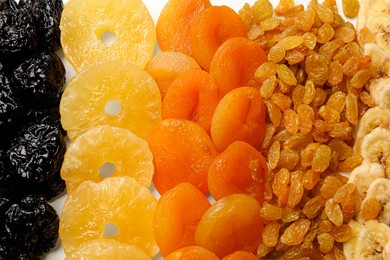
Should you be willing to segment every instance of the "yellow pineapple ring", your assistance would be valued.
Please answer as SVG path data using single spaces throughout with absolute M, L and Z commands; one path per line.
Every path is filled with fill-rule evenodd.
M 85 243 L 96 239 L 105 238 L 109 238 L 125 244 L 130 244 L 138 246 L 146 253 L 151 256 L 156 255 L 158 251 L 153 232 L 153 215 L 155 211 L 157 200 L 147 188 L 141 185 L 133 178 L 126 177 L 115 177 L 107 178 L 98 184 L 91 181 L 85 181 L 66 199 L 60 219 L 59 233 L 64 251 L 66 255 L 70 255 Z
M 106 125 L 92 128 L 83 134 L 72 143 L 67 150 L 64 159 L 61 170 L 61 176 L 66 182 L 67 190 L 69 194 L 82 182 L 88 180 L 95 182 L 99 182 L 103 180 L 107 177 L 116 176 L 114 177 L 125 176 L 134 177 L 140 184 L 146 187 L 150 186 L 154 171 L 153 156 L 146 141 L 138 137 L 129 130 Z
M 120 60 L 130 62 L 144 68 L 147 63 L 151 58 L 156 40 L 156 32 L 154 23 L 148 10 L 141 0 L 124 0 L 120 1 L 100 0 L 69 0 L 65 6 L 63 11 L 60 25 L 61 33 L 61 39 L 64 55 L 76 71 L 78 72 L 96 62 L 110 60 Z M 107 35 L 111 35 L 106 42 Z
M 68 260 L 92 259 L 109 260 L 113 259 L 130 260 L 151 260 L 151 257 L 148 255 L 141 249 L 137 246 L 133 245 L 129 245 L 120 243 L 115 240 L 111 239 L 98 239 L 85 243 L 81 246 L 71 255 L 66 258 Z
M 63 93 L 60 105 L 61 121 L 63 127 L 67 132 L 68 136 L 72 141 L 90 128 L 99 125 L 109 125 L 128 129 L 141 138 L 145 138 L 155 124 L 161 120 L 161 98 L 159 90 L 156 83 L 149 74 L 135 65 L 129 63 L 114 61 L 110 61 L 93 65 L 87 69 L 77 74 L 70 82 Z

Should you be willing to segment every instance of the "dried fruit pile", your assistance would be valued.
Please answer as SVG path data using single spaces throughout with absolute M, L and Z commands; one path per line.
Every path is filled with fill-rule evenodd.
M 378 118 L 386 126 L 386 112 L 378 112 L 377 103 L 387 106 L 381 94 L 373 95 L 385 88 L 384 82 L 374 89 L 373 78 L 386 72 L 387 55 L 375 55 L 377 46 L 363 50 L 363 45 L 375 41 L 372 28 L 364 28 L 357 34 L 354 26 L 339 15 L 335 0 L 311 1 L 306 9 L 290 0 L 281 0 L 274 10 L 269 0 L 259 0 L 252 6 L 246 4 L 238 14 L 227 6 L 212 6 L 208 0 L 170 0 L 165 6 L 154 29 L 147 11 L 139 0 L 127 0 L 123 10 L 117 10 L 111 2 L 88 1 L 79 8 L 78 0 L 72 0 L 67 4 L 62 25 L 65 54 L 79 72 L 65 90 L 61 103 L 62 122 L 72 141 L 61 172 L 70 193 L 62 212 L 60 232 L 66 254 L 74 259 L 83 254 L 94 255 L 93 247 L 112 248 L 111 254 L 119 257 L 122 250 L 132 252 L 142 259 L 156 255 L 158 245 L 162 255 L 169 259 L 191 258 L 214 259 L 270 258 L 345 259 L 343 250 L 364 250 L 363 241 L 378 242 L 385 248 L 389 243 L 370 239 L 381 226 L 370 221 L 362 228 L 353 220 L 360 211 L 366 219 L 387 219 L 387 193 L 379 201 L 378 188 L 362 202 L 362 189 L 368 180 L 361 176 L 361 181 L 350 181 L 341 173 L 351 171 L 364 161 L 373 160 L 358 171 L 370 171 L 377 176 L 385 172 L 388 160 L 381 157 L 389 152 L 387 140 L 388 132 L 381 129 L 372 131 Z M 127 20 L 136 23 L 135 28 L 146 28 L 147 41 L 134 37 L 142 54 L 138 57 L 131 56 L 135 47 L 126 41 L 133 34 L 139 35 L 140 31 L 121 32 Z M 360 6 L 356 0 L 344 0 L 342 9 L 347 17 L 355 17 Z M 150 58 L 155 31 L 162 51 L 145 64 Z M 102 27 L 94 27 L 89 21 L 88 9 L 100 11 L 91 21 L 104 20 Z M 105 30 L 119 37 L 111 46 L 100 38 Z M 149 187 L 151 180 L 162 197 L 156 202 L 145 187 Z M 100 13 L 109 11 L 117 16 L 101 17 Z M 209 193 L 216 201 L 212 205 L 205 196 Z M 107 167 L 112 170 L 108 177 L 101 172 Z M 114 234 L 107 231 L 110 226 L 117 228 Z M 100 54 L 91 56 L 90 47 L 86 44 Z M 354 131 L 360 125 L 355 143 Z M 135 238 L 145 234 L 143 241 Z M 130 15 L 122 11 L 132 9 Z
M 60 116 L 58 108 L 65 81 L 65 69 L 59 57 L 54 52 L 61 48 L 59 23 L 63 6 L 62 1 L 48 1 L 42 0 L 36 1 L 22 0 L 17 4 L 14 0 L 2 1 L 0 6 L 0 145 L 0 259 L 29 259 L 41 256 L 55 246 L 58 235 L 59 220 L 55 211 L 46 201 L 60 194 L 65 188 L 65 183 L 60 176 L 60 170 L 66 148 L 63 137 L 65 133 L 60 124 Z

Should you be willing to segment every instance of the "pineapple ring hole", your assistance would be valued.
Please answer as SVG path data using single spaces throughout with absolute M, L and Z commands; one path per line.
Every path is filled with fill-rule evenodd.
M 108 222 L 105 224 L 104 231 L 104 236 L 108 238 L 111 238 L 116 236 L 120 233 L 119 232 L 118 228 L 114 223 Z
M 99 169 L 99 174 L 102 178 L 106 178 L 111 177 L 114 175 L 116 169 L 114 164 L 109 162 L 105 162 L 107 163 L 102 164 Z
M 106 113 L 111 116 L 115 116 L 120 114 L 122 110 L 122 106 L 118 100 L 111 100 L 106 103 L 105 110 Z
M 100 39 L 104 45 L 109 46 L 113 45 L 116 41 L 116 36 L 113 32 L 109 31 L 105 31 L 105 33 L 104 31 L 100 37 Z

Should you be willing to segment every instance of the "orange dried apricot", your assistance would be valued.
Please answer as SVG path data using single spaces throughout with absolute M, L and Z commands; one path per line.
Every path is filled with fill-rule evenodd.
M 128 129 L 140 137 L 145 138 L 155 124 L 161 120 L 161 98 L 158 87 L 151 76 L 137 66 L 129 63 L 114 61 L 107 61 L 109 62 L 99 63 L 94 65 L 76 75 L 67 86 L 62 96 L 60 105 L 61 121 L 63 127 L 67 132 L 68 136 L 72 141 L 92 127 L 99 125 L 109 125 Z
M 264 180 L 267 170 L 267 165 L 265 160 L 261 153 L 247 143 L 240 141 L 236 141 L 229 146 L 220 154 L 215 158 L 209 169 L 208 178 L 208 186 L 211 194 L 217 201 L 223 197 L 231 194 L 240 193 L 248 195 L 256 199 L 261 205 L 264 201 Z
M 202 127 L 191 121 L 180 119 L 165 119 L 160 122 L 151 132 L 147 140 L 150 148 L 154 157 L 155 172 L 153 178 L 154 184 L 159 193 L 163 194 L 181 182 L 188 182 L 192 184 L 205 194 L 208 194 L 207 179 L 208 169 L 213 160 L 218 154 L 214 145 L 210 138 Z
M 190 56 L 186 54 L 178 52 L 170 51 L 162 51 L 155 55 L 149 62 L 144 69 L 154 78 L 158 86 L 160 91 L 161 97 L 163 99 L 167 90 L 174 79 L 181 74 L 187 71 L 194 69 L 200 69 L 199 64 Z
M 256 43 L 243 37 L 235 37 L 224 42 L 217 50 L 210 63 L 210 75 L 214 77 L 216 83 L 219 87 L 222 95 L 224 95 L 235 88 L 245 86 L 253 86 L 259 88 L 260 86 L 255 79 L 255 73 L 259 66 L 267 60 L 267 57 L 263 49 Z
M 156 30 L 153 20 L 144 3 L 140 0 L 125 0 L 120 2 L 120 6 L 117 1 L 71 0 L 66 3 L 62 15 L 60 27 L 61 29 L 61 39 L 64 55 L 71 64 L 74 69 L 78 72 L 97 62 L 112 60 L 129 62 L 144 68 L 147 62 L 151 59 L 156 41 Z M 105 36 L 111 36 L 110 40 L 105 40 Z
M 260 146 L 264 138 L 265 132 L 265 106 L 258 90 L 251 87 L 240 87 L 233 90 L 224 96 L 219 103 L 215 111 L 212 119 L 210 131 L 212 139 L 219 152 L 221 152 L 235 141 L 244 141 L 256 148 Z
M 168 260 L 218 260 L 219 258 L 213 253 L 206 249 L 202 247 L 196 246 L 190 246 L 182 248 L 181 248 L 173 252 L 163 259 Z
M 62 242 L 62 246 L 66 254 L 70 255 L 86 243 L 96 239 L 105 238 L 109 238 L 128 245 L 135 245 L 139 247 L 151 256 L 157 255 L 158 249 L 154 238 L 153 227 L 153 216 L 156 208 L 157 200 L 147 188 L 141 185 L 133 178 L 126 177 L 115 177 L 107 178 L 98 184 L 91 181 L 85 181 L 74 191 L 67 198 L 64 205 L 60 219 L 59 234 Z
M 160 253 L 165 256 L 180 248 L 195 245 L 195 230 L 197 225 L 205 211 L 210 207 L 210 203 L 204 195 L 204 194 L 191 184 L 184 182 L 177 185 L 163 194 L 158 201 L 153 223 L 156 242 L 160 249 Z
M 110 176 L 127 176 L 135 178 L 142 186 L 149 187 L 151 183 L 154 171 L 153 160 L 153 156 L 146 141 L 138 137 L 129 130 L 105 125 L 92 128 L 75 140 L 67 149 L 61 169 L 61 177 L 66 181 L 67 191 L 70 195 L 78 185 L 87 180 L 99 182 Z
M 196 229 L 195 238 L 196 244 L 205 248 L 211 251 L 221 258 L 225 256 L 240 250 L 247 251 L 255 253 L 257 248 L 261 241 L 261 237 L 263 226 L 263 222 L 260 214 L 261 206 L 255 199 L 249 196 L 241 194 L 231 194 L 219 200 L 210 207 L 205 213 L 201 219 Z
M 234 10 L 227 6 L 210 6 L 203 11 L 196 15 L 192 24 L 190 34 L 190 42 L 194 57 L 204 70 L 209 70 L 210 63 L 216 51 L 222 43 L 231 38 L 240 36 L 245 38 L 246 34 L 246 29 L 240 17 Z
M 196 15 L 211 5 L 209 0 L 169 0 L 166 4 L 161 12 L 157 21 L 156 28 L 157 38 L 160 48 L 164 51 L 177 51 L 192 56 L 192 51 L 190 41 L 190 34 L 191 26 Z
M 258 260 L 258 258 L 253 254 L 249 252 L 245 251 L 237 251 L 233 253 L 224 257 L 222 260 Z
M 191 70 L 179 76 L 173 81 L 168 90 L 162 104 L 162 118 L 164 119 L 171 118 L 191 120 L 197 123 L 204 128 L 206 132 L 209 132 L 212 117 L 216 107 L 220 99 L 219 89 L 214 82 L 213 78 L 206 72 L 202 70 Z

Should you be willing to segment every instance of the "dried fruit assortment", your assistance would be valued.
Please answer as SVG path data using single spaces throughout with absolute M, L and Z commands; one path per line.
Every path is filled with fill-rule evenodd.
M 281 0 L 275 9 L 269 0 L 257 0 L 253 5 L 245 4 L 238 13 L 225 6 L 213 6 L 209 1 L 191 0 L 170 0 L 164 7 L 155 29 L 147 10 L 140 0 L 125 0 L 123 8 L 117 8 L 114 2 L 84 1 L 70 0 L 61 23 L 64 52 L 78 73 L 65 90 L 60 104 L 61 120 L 72 141 L 60 173 L 66 181 L 69 196 L 65 203 L 60 223 L 60 234 L 67 257 L 76 259 L 82 255 L 98 257 L 124 257 L 124 251 L 140 259 L 149 259 L 159 252 L 167 259 L 356 259 L 359 255 L 386 257 L 389 249 L 389 184 L 390 127 L 388 75 L 390 66 L 387 39 L 382 30 L 389 12 L 379 14 L 380 10 L 390 10 L 386 1 L 374 1 L 381 7 L 368 9 L 368 1 L 360 1 L 364 13 L 356 0 L 342 0 L 344 16 L 358 18 L 358 29 L 341 17 L 334 0 L 310 1 L 306 8 L 289 0 Z M 56 93 L 55 86 L 61 85 L 59 74 L 47 81 L 25 80 L 26 75 L 35 73 L 22 63 L 10 76 L 25 82 L 23 90 L 39 102 L 43 99 L 39 91 L 32 93 L 29 86 L 42 85 L 45 92 Z M 20 114 L 19 103 L 27 104 L 22 96 L 16 98 L 5 73 L 0 79 L 12 101 L 9 106 L 10 114 Z M 44 70 L 56 67 L 56 62 L 47 56 L 31 58 Z M 113 32 L 117 40 L 111 45 L 103 41 L 104 32 Z M 156 37 L 163 51 L 150 59 Z M 31 112 L 43 121 L 58 125 L 58 118 L 50 118 Z M 152 181 L 161 198 L 157 201 L 148 189 Z M 23 148 L 13 144 L 15 157 Z M 217 201 L 211 204 L 205 196 L 209 193 Z M 96 10 L 97 15 L 90 17 L 85 10 Z M 130 30 L 121 30 L 129 23 L 134 23 Z M 23 160 L 20 160 L 19 171 L 23 174 Z M 53 95 L 52 101 L 58 104 L 58 96 Z M 31 38 L 26 44 L 33 44 L 36 39 Z M 352 172 L 350 179 L 342 172 Z M 100 255 L 94 248 L 104 251 Z M 133 35 L 145 35 L 142 39 Z M 108 167 L 110 174 L 103 173 Z
M 0 2 L 0 142 L 0 259 L 34 259 L 43 255 L 56 245 L 58 235 L 59 219 L 55 210 L 48 204 L 47 200 L 52 199 L 64 191 L 66 183 L 61 179 L 60 171 L 66 148 L 64 137 L 65 132 L 61 126 L 58 107 L 65 82 L 65 69 L 60 59 L 54 52 L 61 48 L 59 23 L 63 5 L 62 1 L 31 0 L 22 0 L 17 3 L 12 0 L 6 0 Z

